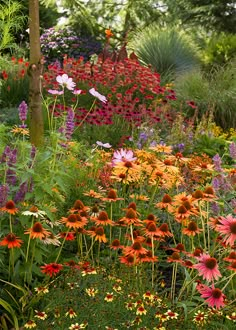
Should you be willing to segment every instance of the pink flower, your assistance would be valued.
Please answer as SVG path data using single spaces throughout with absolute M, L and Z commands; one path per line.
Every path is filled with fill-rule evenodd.
M 204 254 L 201 254 L 199 258 L 198 257 L 199 263 L 194 265 L 193 268 L 197 269 L 199 273 L 200 276 L 203 276 L 203 279 L 206 279 L 207 281 L 211 281 L 215 279 L 217 280 L 218 278 L 222 276 L 218 268 L 217 261 L 216 259 L 211 257 L 207 254 L 203 253 Z
M 49 89 L 48 92 L 49 93 L 53 95 L 61 95 L 65 92 L 63 91 L 61 91 Z
M 89 90 L 89 93 L 100 100 L 101 102 L 106 103 L 107 101 L 106 97 L 98 92 L 93 88 Z
M 82 92 L 82 90 L 76 89 L 74 89 L 73 94 L 78 95 L 80 95 Z
M 225 298 L 225 296 L 219 288 L 215 288 L 213 284 L 212 287 L 209 287 L 205 285 L 201 284 L 200 283 L 197 287 L 197 289 L 201 295 L 201 297 L 205 299 L 207 297 L 206 302 L 208 305 L 208 306 L 213 308 L 214 306 L 218 309 L 225 306 L 224 300 Z
M 123 162 L 130 161 L 131 162 L 136 160 L 136 156 L 135 158 L 132 150 L 120 149 L 121 150 L 117 150 L 114 152 L 112 161 L 113 165 L 119 163 L 119 162 Z
M 63 87 L 65 87 L 69 90 L 74 90 L 75 85 L 77 85 L 73 82 L 72 78 L 69 78 L 67 74 L 62 74 L 64 75 L 59 75 L 56 77 L 56 81 Z
M 219 223 L 216 227 L 216 231 L 218 231 L 221 235 L 225 235 L 223 238 L 223 242 L 225 242 L 227 246 L 228 245 L 233 246 L 236 239 L 236 218 L 235 218 L 231 215 L 229 215 L 225 217 L 219 217 L 218 220 Z

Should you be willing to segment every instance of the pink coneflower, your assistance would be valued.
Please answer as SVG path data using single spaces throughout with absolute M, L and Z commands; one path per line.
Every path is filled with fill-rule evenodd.
M 199 263 L 194 265 L 193 268 L 197 269 L 199 273 L 200 276 L 203 276 L 203 279 L 206 279 L 207 281 L 211 281 L 215 279 L 217 280 L 218 278 L 222 276 L 218 268 L 217 261 L 216 259 L 207 254 L 203 253 L 204 254 L 201 254 L 199 258 L 198 257 Z
M 236 218 L 235 218 L 231 215 L 229 215 L 225 217 L 219 217 L 219 219 L 218 219 L 220 224 L 216 226 L 216 231 L 218 231 L 221 235 L 225 235 L 223 238 L 223 242 L 225 242 L 227 246 L 228 245 L 233 246 L 236 239 Z
M 205 285 L 201 284 L 200 283 L 197 287 L 197 289 L 200 293 L 202 298 L 207 298 L 206 301 L 209 307 L 213 307 L 214 309 L 214 306 L 218 309 L 225 306 L 224 300 L 225 298 L 225 296 L 219 288 L 215 288 L 213 284 L 212 287 L 209 287 Z

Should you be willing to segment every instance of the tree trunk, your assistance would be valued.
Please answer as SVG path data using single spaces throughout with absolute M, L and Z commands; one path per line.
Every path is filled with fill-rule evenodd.
M 42 103 L 40 89 L 40 81 L 43 70 L 43 62 L 41 54 L 40 44 L 39 19 L 39 0 L 29 0 L 29 26 L 30 48 L 30 63 L 28 72 L 29 76 L 29 101 L 30 123 L 30 139 L 31 143 L 37 147 L 43 145 L 44 129 L 44 125 L 42 107 Z

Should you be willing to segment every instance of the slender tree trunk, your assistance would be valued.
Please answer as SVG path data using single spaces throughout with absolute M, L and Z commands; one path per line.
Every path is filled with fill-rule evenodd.
M 43 62 L 41 54 L 40 44 L 39 19 L 39 0 L 29 0 L 29 25 L 30 47 L 30 64 L 28 72 L 29 76 L 29 100 L 30 122 L 30 139 L 31 143 L 37 147 L 43 145 L 44 129 L 44 125 L 42 107 L 42 103 L 40 89 L 40 81 L 43 70 Z

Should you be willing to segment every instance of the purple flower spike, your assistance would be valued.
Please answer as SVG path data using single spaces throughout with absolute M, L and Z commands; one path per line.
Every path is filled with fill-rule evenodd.
M 18 108 L 19 112 L 19 117 L 22 122 L 26 121 L 27 117 L 28 107 L 25 101 L 22 101 Z

